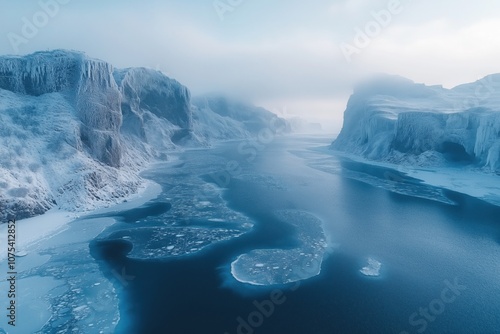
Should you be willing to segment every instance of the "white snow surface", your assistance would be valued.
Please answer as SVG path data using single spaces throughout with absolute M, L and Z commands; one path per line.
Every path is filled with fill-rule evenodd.
M 357 154 L 369 159 L 410 165 L 439 167 L 454 165 L 464 165 L 500 173 L 500 74 L 494 74 L 472 83 L 459 86 L 452 89 L 447 89 L 440 86 L 429 86 L 414 83 L 408 79 L 390 76 L 380 76 L 356 87 L 349 101 L 345 112 L 343 129 L 337 139 L 332 143 L 332 148 L 340 151 Z

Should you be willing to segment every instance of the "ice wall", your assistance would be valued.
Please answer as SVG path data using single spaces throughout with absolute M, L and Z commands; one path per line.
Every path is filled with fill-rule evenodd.
M 397 162 L 419 161 L 422 165 L 438 165 L 458 163 L 486 167 L 493 171 L 500 171 L 500 75 L 492 75 L 473 83 L 459 86 L 452 89 L 446 89 L 441 86 L 427 86 L 414 83 L 404 78 L 388 76 L 381 76 L 358 86 L 349 100 L 344 116 L 344 126 L 339 136 L 332 144 L 333 149 L 361 155 L 370 159 Z

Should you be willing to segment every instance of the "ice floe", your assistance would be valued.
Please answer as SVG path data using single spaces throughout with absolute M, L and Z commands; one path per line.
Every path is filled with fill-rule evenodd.
M 360 269 L 360 271 L 363 275 L 371 277 L 376 277 L 380 276 L 380 272 L 382 265 L 382 263 L 370 257 L 367 261 L 367 265 Z
M 288 249 L 259 249 L 251 251 L 238 257 L 231 265 L 231 272 L 234 278 L 240 282 L 255 285 L 265 285 L 286 284 L 310 278 L 319 274 L 321 270 L 321 266 L 327 247 L 326 238 L 322 226 L 321 220 L 309 213 L 303 211 L 293 210 L 283 210 L 275 212 L 277 218 L 291 225 L 296 229 L 297 233 L 296 237 L 299 244 L 298 248 Z

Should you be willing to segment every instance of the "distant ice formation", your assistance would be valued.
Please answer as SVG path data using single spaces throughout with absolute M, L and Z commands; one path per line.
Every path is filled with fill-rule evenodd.
M 268 131 L 272 131 L 273 134 L 280 134 L 289 133 L 291 130 L 290 122 L 274 114 L 263 108 L 255 106 L 247 102 L 236 100 L 222 96 L 214 95 L 206 95 L 192 98 L 193 108 L 194 130 L 199 137 L 208 141 L 262 136 Z
M 441 86 L 425 86 L 400 77 L 381 76 L 358 86 L 349 100 L 345 113 L 342 131 L 332 145 L 333 149 L 356 154 L 372 160 L 378 160 L 415 166 L 429 166 L 468 165 L 474 167 L 485 167 L 491 171 L 500 172 L 500 74 L 494 74 L 473 83 L 461 85 L 452 89 L 446 89 Z

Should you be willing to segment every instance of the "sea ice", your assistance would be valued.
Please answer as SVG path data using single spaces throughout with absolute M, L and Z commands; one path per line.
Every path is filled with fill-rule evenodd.
M 168 227 L 145 227 L 133 228 L 112 233 L 104 239 L 104 242 L 123 239 L 129 241 L 133 246 L 127 256 L 136 259 L 158 260 L 165 259 L 172 257 L 187 255 L 197 252 L 217 242 L 234 238 L 239 236 L 245 232 L 237 229 L 217 228 L 183 227 Z
M 169 210 L 140 219 L 131 224 L 114 228 L 104 232 L 98 239 L 99 243 L 119 240 L 126 241 L 132 245 L 131 249 L 127 256 L 130 258 L 146 260 L 159 260 L 196 253 L 213 244 L 218 242 L 235 238 L 249 231 L 254 223 L 247 217 L 229 208 L 221 196 L 220 189 L 204 180 L 200 175 L 225 165 L 220 158 L 214 158 L 209 154 L 205 154 L 202 158 L 185 160 L 185 162 L 172 164 L 157 164 L 155 168 L 146 173 L 156 180 L 161 180 L 163 192 L 158 200 L 163 202 L 167 200 L 170 205 Z M 127 221 L 127 217 L 135 212 L 130 211 L 114 216 L 112 212 L 108 216 L 116 217 L 120 220 Z M 199 156 L 204 152 L 197 152 Z
M 297 238 L 300 244 L 299 247 L 292 249 L 258 249 L 242 255 L 237 258 L 231 265 L 231 273 L 236 280 L 253 285 L 263 285 L 286 284 L 306 279 L 318 275 L 321 270 L 321 265 L 327 246 L 326 240 L 322 226 L 322 222 L 318 218 L 307 212 L 294 210 L 284 210 L 274 213 L 279 219 L 292 225 L 297 229 Z
M 360 271 L 363 275 L 371 277 L 376 277 L 380 276 L 380 272 L 382 265 L 382 263 L 370 257 L 367 261 L 368 262 L 366 266 L 360 269 Z

